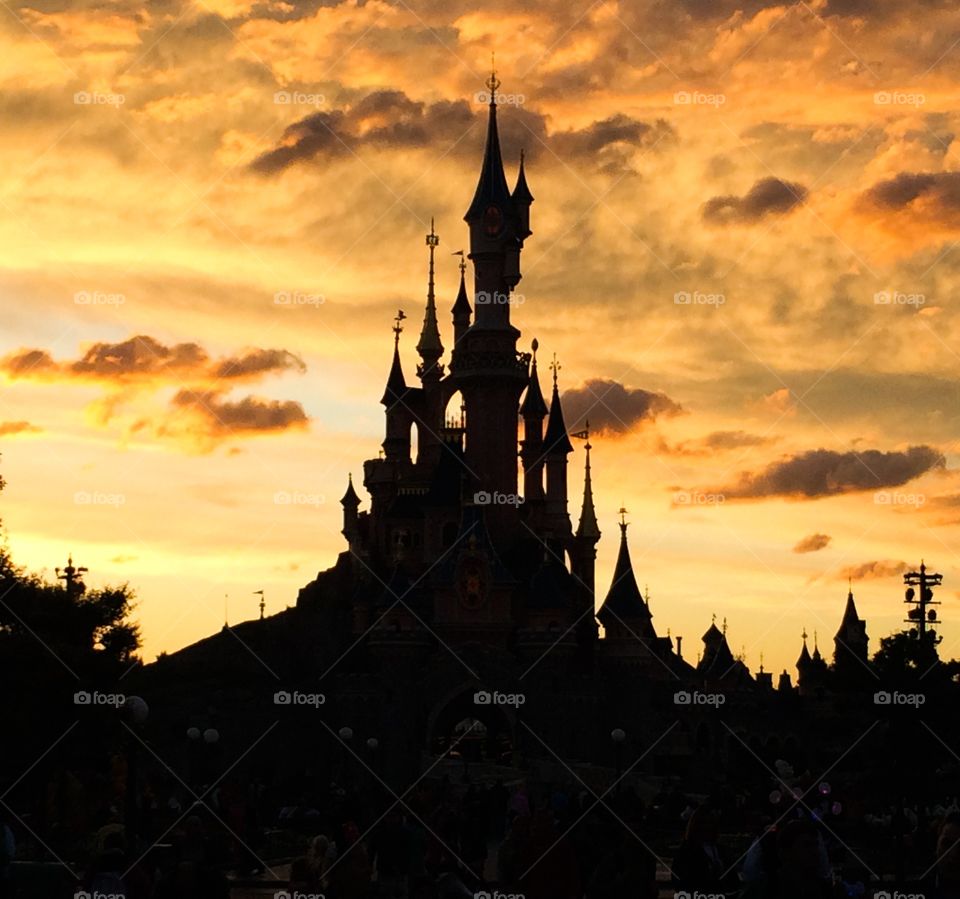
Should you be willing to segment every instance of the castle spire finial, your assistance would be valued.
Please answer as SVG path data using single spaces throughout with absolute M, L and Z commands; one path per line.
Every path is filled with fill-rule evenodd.
M 557 388 L 558 380 L 558 373 L 561 367 L 561 366 L 557 359 L 556 353 L 554 352 L 550 366 L 553 374 L 553 384 L 555 389 Z
M 426 236 L 425 241 L 429 251 L 428 284 L 425 313 L 417 350 L 423 360 L 423 364 L 417 369 L 421 377 L 436 376 L 441 373 L 438 363 L 443 353 L 443 348 L 437 320 L 435 294 L 435 250 L 440 241 L 435 231 L 434 220 L 431 216 L 430 231 Z
M 398 348 L 400 334 L 403 329 L 401 322 L 407 317 L 401 308 L 394 318 L 394 325 L 392 329 L 395 335 L 395 349 Z
M 489 90 L 490 94 L 490 105 L 496 105 L 496 94 L 501 82 L 496 76 L 495 55 L 495 51 L 491 51 L 491 74 L 485 83 Z

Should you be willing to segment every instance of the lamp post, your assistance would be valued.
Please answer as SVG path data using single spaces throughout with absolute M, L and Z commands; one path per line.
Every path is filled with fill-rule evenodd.
M 125 742 L 126 750 L 126 774 L 124 816 L 126 841 L 129 849 L 136 845 L 139 829 L 139 807 L 138 803 L 139 773 L 139 738 L 137 731 L 143 727 L 149 715 L 149 706 L 140 696 L 128 696 L 120 708 L 123 717 L 127 719 L 128 727 L 131 732 L 127 734 Z
M 215 727 L 209 726 L 203 729 L 194 725 L 187 728 L 186 736 L 191 746 L 191 757 L 196 758 L 203 751 L 203 747 L 213 747 L 220 742 L 220 733 Z M 200 765 L 192 764 L 191 768 L 193 772 L 192 780 L 194 789 L 203 786 L 197 782 L 197 768 L 199 767 L 204 777 L 206 773 L 206 757 L 202 756 Z

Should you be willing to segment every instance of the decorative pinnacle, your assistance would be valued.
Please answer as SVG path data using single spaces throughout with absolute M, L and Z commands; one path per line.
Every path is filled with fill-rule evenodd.
M 455 255 L 460 257 L 459 266 L 461 275 L 465 274 L 466 266 L 465 254 L 463 250 L 459 250 L 452 253 L 451 255 Z
M 490 92 L 490 104 L 495 106 L 495 94 L 501 83 L 500 80 L 496 77 L 495 58 L 495 54 L 492 50 L 491 55 L 491 74 L 485 83 Z
M 558 373 L 561 368 L 560 364 L 557 360 L 556 353 L 554 353 L 550 367 L 553 373 L 553 382 L 555 389 L 558 381 Z
M 439 237 L 436 235 L 434 227 L 434 218 L 431 216 L 431 231 L 426 237 L 426 245 L 432 248 L 436 247 L 439 243 Z
M 618 513 L 621 517 L 621 521 L 620 523 L 622 528 L 626 528 L 627 524 L 625 517 L 627 513 L 626 507 L 622 506 L 618 511 Z
M 407 317 L 401 308 L 394 319 L 394 325 L 392 329 L 395 335 L 395 348 L 398 346 L 400 333 L 401 333 L 403 329 L 400 323 Z

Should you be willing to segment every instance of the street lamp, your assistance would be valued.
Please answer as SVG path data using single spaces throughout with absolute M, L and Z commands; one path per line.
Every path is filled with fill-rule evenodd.
M 129 721 L 128 729 L 130 730 L 125 741 L 127 770 L 125 805 L 125 835 L 128 846 L 132 848 L 135 844 L 139 830 L 138 811 L 138 764 L 139 760 L 138 747 L 140 739 L 135 731 L 144 725 L 149 715 L 149 706 L 140 696 L 128 696 L 120 708 L 122 713 Z

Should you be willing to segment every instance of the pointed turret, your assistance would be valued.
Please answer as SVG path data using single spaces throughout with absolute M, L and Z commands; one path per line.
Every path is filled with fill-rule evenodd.
M 348 473 L 348 486 L 343 497 L 339 501 L 344 508 L 357 508 L 360 504 L 360 499 L 355 490 L 352 480 L 352 473 Z
M 422 365 L 418 367 L 418 374 L 422 381 L 439 379 L 442 374 L 442 367 L 437 363 L 444 352 L 437 320 L 434 284 L 434 251 L 439 242 L 439 238 L 435 232 L 433 219 L 431 219 L 431 231 L 426 237 L 426 244 L 429 248 L 429 260 L 428 283 L 425 314 L 419 340 L 416 348 L 423 361 Z
M 393 358 L 385 390 L 380 402 L 389 409 L 404 397 L 408 390 L 403 373 L 399 352 L 399 338 L 402 328 L 400 322 L 407 318 L 401 309 L 396 317 L 393 330 L 395 335 Z
M 568 497 L 567 474 L 568 455 L 573 449 L 566 430 L 558 387 L 558 371 L 560 367 L 555 358 L 552 364 L 553 372 L 553 390 L 547 425 L 543 440 L 543 448 L 542 455 L 545 461 L 546 475 L 545 511 L 544 524 L 547 534 L 554 539 L 567 539 L 572 531 L 567 504 Z
M 621 510 L 621 537 L 619 550 L 611 585 L 597 616 L 606 629 L 615 628 L 620 623 L 626 623 L 634 633 L 641 637 L 655 637 L 648 607 L 639 589 L 632 566 L 627 539 L 627 524 L 625 520 L 625 510 Z
M 554 356 L 553 369 L 553 389 L 546 432 L 544 436 L 544 450 L 547 455 L 555 454 L 565 456 L 573 451 L 573 447 L 569 439 L 565 425 L 558 387 L 558 374 L 559 366 Z
M 348 486 L 343 497 L 340 501 L 343 508 L 343 526 L 341 532 L 352 547 L 357 534 L 358 516 L 358 508 L 360 504 L 360 499 L 354 488 L 351 472 L 348 476 Z
M 466 262 L 462 251 L 458 251 L 457 255 L 461 256 L 459 265 L 460 269 L 460 280 L 458 293 L 452 309 L 452 318 L 454 329 L 454 346 L 459 343 L 463 335 L 470 326 L 472 311 L 467 292 L 465 281 Z
M 532 234 L 529 228 L 529 208 L 534 200 L 526 181 L 523 150 L 521 150 L 519 171 L 516 184 L 512 194 L 513 204 L 519 220 L 519 226 L 520 236 L 524 239 Z
M 856 607 L 851 583 L 848 590 L 845 609 L 840 626 L 834 638 L 834 669 L 837 675 L 837 680 L 840 687 L 853 687 L 864 684 L 869 678 L 870 673 L 869 652 L 869 639 L 866 629 L 866 621 L 860 618 Z
M 595 511 L 592 489 L 590 454 L 592 447 L 589 441 L 589 422 L 587 421 L 585 452 L 585 473 L 583 498 L 580 518 L 576 534 L 580 538 L 595 541 L 599 541 L 600 533 Z
M 544 499 L 543 470 L 543 421 L 548 411 L 540 386 L 537 368 L 537 352 L 539 344 L 535 337 L 532 343 L 532 355 L 531 366 L 524 398 L 519 410 L 524 422 L 524 435 L 521 446 L 521 457 L 524 469 L 524 492 L 525 502 L 533 504 L 532 509 Z
M 500 83 L 494 71 L 486 83 L 489 90 L 489 112 L 486 142 L 481 170 L 473 199 L 463 219 L 468 223 L 486 215 L 491 206 L 499 210 L 501 215 L 510 205 L 511 197 L 504 171 L 499 138 L 496 111 L 496 93 Z
M 386 434 L 382 444 L 386 460 L 395 461 L 409 461 L 411 446 L 410 438 L 413 415 L 411 404 L 415 391 L 406 384 L 399 355 L 399 339 L 402 328 L 401 323 L 406 317 L 401 309 L 394 320 L 394 351 L 390 372 L 381 402 L 386 408 Z
M 802 674 L 803 670 L 808 670 L 812 659 L 808 649 L 807 642 L 808 636 L 805 630 L 802 635 L 803 643 L 802 650 L 796 664 L 797 669 Z

